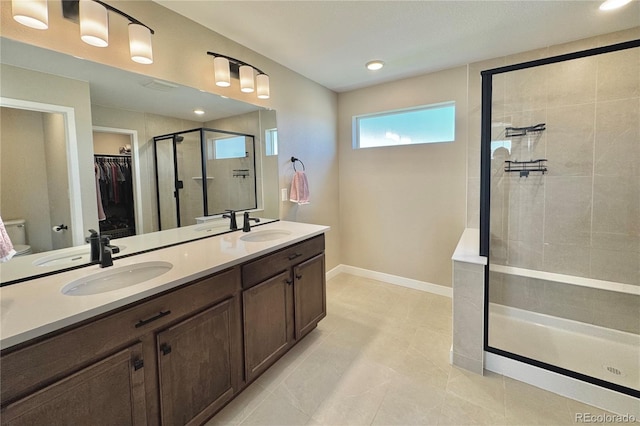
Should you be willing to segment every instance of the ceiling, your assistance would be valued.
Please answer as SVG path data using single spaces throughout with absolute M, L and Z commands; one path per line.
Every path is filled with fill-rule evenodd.
M 153 0 L 158 3 L 297 72 L 337 93 L 478 61 L 640 26 L 640 2 L 636 0 L 617 11 L 602 12 L 598 8 L 600 1 L 578 0 L 445 1 L 428 0 L 416 1 L 389 0 L 385 1 L 259 1 Z M 382 59 L 386 66 L 378 72 L 367 71 L 364 64 L 373 59 Z

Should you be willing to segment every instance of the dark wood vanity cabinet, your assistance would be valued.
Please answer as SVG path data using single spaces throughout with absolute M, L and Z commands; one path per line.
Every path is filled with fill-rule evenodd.
M 237 371 L 234 364 L 239 362 L 241 354 L 234 351 L 240 337 L 236 332 L 234 325 L 234 318 L 237 312 L 236 299 L 229 299 L 159 333 L 156 338 L 159 357 L 159 370 L 162 424 L 171 425 L 201 424 L 210 417 L 228 401 L 238 389 L 234 376 Z
M 245 372 L 248 382 L 252 381 L 271 365 L 302 337 L 314 328 L 326 314 L 326 293 L 324 243 L 324 235 L 320 235 L 243 265 L 243 297 Z
M 240 269 L 234 268 L 194 282 L 88 322 L 3 352 L 0 362 L 2 400 L 1 425 L 111 425 L 200 424 L 232 398 L 242 385 L 242 331 L 240 309 Z
M 144 370 L 135 364 L 141 360 L 143 346 L 139 343 L 120 351 L 82 369 L 75 373 L 13 403 L 2 412 L 2 424 L 14 426 L 55 425 L 63 426 L 72 425 L 147 425 L 145 398 Z
M 1 425 L 199 425 L 204 423 L 315 326 L 326 314 L 324 236 L 321 235 L 226 270 L 2 351 L 0 362 Z

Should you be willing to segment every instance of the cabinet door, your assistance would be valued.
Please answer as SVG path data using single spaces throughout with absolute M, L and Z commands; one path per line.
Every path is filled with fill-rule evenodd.
M 295 335 L 297 340 L 306 334 L 314 328 L 320 320 L 326 316 L 326 291 L 325 260 L 324 253 L 306 261 L 294 267 L 295 322 Z
M 288 349 L 293 336 L 291 325 L 293 319 L 292 302 L 292 283 L 290 272 L 286 271 L 243 292 L 245 352 L 245 368 L 247 381 L 251 381 L 272 364 Z
M 86 425 L 146 425 L 146 417 L 144 377 L 141 359 L 142 345 L 139 343 L 87 367 L 70 376 L 7 406 L 2 413 L 2 425 L 45 425 L 49 426 Z
M 173 425 L 201 424 L 231 398 L 234 392 L 234 363 L 238 361 L 234 349 L 240 336 L 235 331 L 234 323 L 237 313 L 232 298 L 221 303 L 181 322 L 157 335 L 158 363 L 161 394 L 161 411 L 162 425 Z

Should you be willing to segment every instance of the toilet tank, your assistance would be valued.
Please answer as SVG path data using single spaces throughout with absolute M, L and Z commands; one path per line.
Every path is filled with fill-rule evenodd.
M 19 245 L 26 245 L 26 234 L 25 219 L 15 219 L 11 220 L 4 221 L 5 227 L 11 241 L 14 246 Z

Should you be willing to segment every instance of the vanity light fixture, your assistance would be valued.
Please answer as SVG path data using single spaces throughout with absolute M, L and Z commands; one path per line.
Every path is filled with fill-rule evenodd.
M 86 43 L 98 47 L 108 47 L 108 22 L 109 22 L 107 9 L 100 3 L 89 0 L 80 0 L 79 5 L 79 19 L 81 39 Z
M 366 63 L 366 68 L 369 70 L 374 71 L 379 70 L 384 67 L 384 62 L 380 60 L 374 60 Z
M 269 76 L 259 69 L 247 63 L 226 55 L 211 52 L 206 53 L 214 57 L 214 77 L 216 85 L 222 87 L 229 87 L 231 84 L 231 77 L 239 79 L 241 91 L 247 93 L 257 92 L 257 97 L 261 99 L 267 99 L 270 97 Z
M 113 12 L 123 17 L 129 21 L 129 43 L 131 60 L 145 65 L 153 63 L 151 36 L 154 32 L 151 28 L 134 18 L 110 5 L 99 0 L 62 0 L 63 17 L 80 24 L 81 39 L 88 44 L 99 47 L 108 47 L 109 18 L 108 11 Z M 31 28 L 48 29 L 48 13 L 47 0 L 12 0 L 12 14 L 16 21 Z
M 22 24 L 31 28 L 43 30 L 48 28 L 48 9 L 47 0 L 12 0 L 12 13 L 14 20 Z
M 631 2 L 631 0 L 606 0 L 600 5 L 599 9 L 605 11 L 616 9 L 617 9 Z

